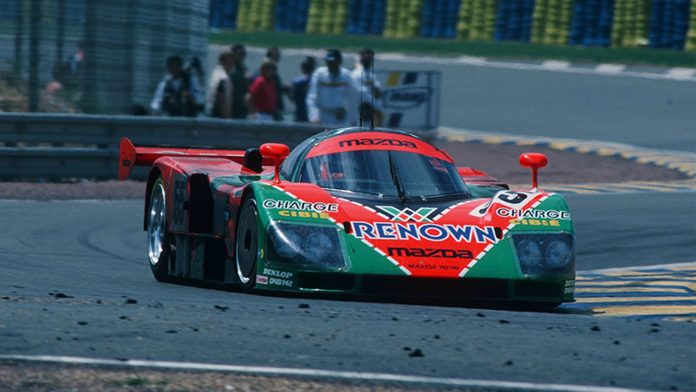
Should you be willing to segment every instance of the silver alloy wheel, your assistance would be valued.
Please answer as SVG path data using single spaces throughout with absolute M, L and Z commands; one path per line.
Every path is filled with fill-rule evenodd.
M 249 284 L 253 271 L 256 266 L 258 247 L 258 216 L 256 207 L 256 203 L 254 199 L 248 199 L 240 215 L 237 234 L 236 252 L 235 256 L 238 277 L 243 285 Z
M 166 214 L 165 201 L 165 194 L 163 184 L 160 182 L 156 183 L 151 195 L 149 216 L 148 217 L 148 228 L 147 232 L 148 246 L 148 254 L 151 265 L 156 266 L 160 260 L 160 257 L 163 251 L 164 241 L 164 236 L 166 228 L 166 223 L 165 218 Z

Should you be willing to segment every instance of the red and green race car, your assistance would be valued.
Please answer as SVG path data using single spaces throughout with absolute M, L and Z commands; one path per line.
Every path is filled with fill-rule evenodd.
M 573 223 L 566 201 L 560 195 L 537 190 L 537 170 L 548 162 L 545 156 L 533 152 L 520 155 L 520 163 L 533 169 L 532 189 L 510 191 L 507 185 L 475 169 L 456 167 L 450 155 L 411 133 L 387 129 L 345 128 L 325 131 L 307 139 L 291 151 L 283 144 L 268 143 L 245 151 L 159 147 L 136 147 L 127 139 L 121 140 L 120 179 L 126 179 L 134 166 L 150 166 L 145 199 L 144 228 L 147 232 L 148 259 L 155 278 L 162 281 L 199 280 L 240 286 L 245 289 L 373 295 L 506 300 L 554 306 L 574 299 L 575 269 L 575 239 Z

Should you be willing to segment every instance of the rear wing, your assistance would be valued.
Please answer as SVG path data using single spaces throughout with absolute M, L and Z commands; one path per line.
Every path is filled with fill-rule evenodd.
M 245 158 L 245 151 L 241 150 L 208 149 L 192 148 L 161 147 L 143 146 L 136 146 L 127 138 L 122 138 L 120 144 L 119 173 L 119 180 L 126 180 L 135 166 L 151 166 L 158 159 L 165 156 L 223 158 L 229 159 L 243 165 Z
M 488 187 L 500 187 L 505 189 L 509 189 L 509 186 L 504 182 L 496 178 L 491 176 L 486 173 L 476 169 L 468 167 L 457 167 L 458 172 L 461 177 L 465 183 L 477 186 Z

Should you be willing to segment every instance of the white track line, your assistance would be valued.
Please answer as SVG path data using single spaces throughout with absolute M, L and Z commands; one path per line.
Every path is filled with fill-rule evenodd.
M 596 72 L 603 73 L 610 73 L 610 74 L 623 72 L 625 70 L 626 66 L 621 64 L 599 64 L 595 69 Z
M 648 271 L 652 270 L 668 268 L 687 267 L 696 267 L 696 262 L 686 262 L 684 263 L 660 264 L 651 265 L 647 266 L 629 267 L 622 267 L 602 269 L 588 270 L 584 270 L 578 271 L 578 274 L 585 273 L 598 273 L 609 272 L 624 271 L 628 270 L 633 271 Z
M 545 61 L 541 64 L 542 68 L 544 68 L 554 70 L 562 70 L 566 69 L 570 67 L 570 63 L 566 61 L 549 60 Z
M 364 381 L 393 382 L 423 384 L 477 388 L 492 388 L 502 390 L 531 391 L 596 392 L 640 392 L 644 390 L 622 388 L 578 385 L 499 381 L 402 375 L 398 374 L 324 370 L 319 369 L 229 365 L 188 362 L 157 361 L 145 360 L 117 360 L 81 357 L 36 355 L 0 355 L 0 359 L 34 362 L 69 364 L 78 365 L 96 365 L 122 367 L 193 371 L 231 372 L 257 375 L 298 376 L 318 378 L 344 379 Z
M 696 70 L 689 68 L 680 68 L 676 67 L 678 68 L 672 68 L 665 74 L 669 77 L 675 79 L 682 79 L 687 80 L 693 78 L 695 73 L 696 73 Z

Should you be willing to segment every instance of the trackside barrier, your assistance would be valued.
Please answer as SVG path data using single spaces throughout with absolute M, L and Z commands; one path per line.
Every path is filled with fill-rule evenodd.
M 39 147 L 22 148 L 14 147 L 0 147 L 0 178 L 4 180 L 44 179 L 57 180 L 72 178 L 92 178 L 102 180 L 116 178 L 117 174 L 116 150 L 110 149 L 100 149 L 71 147 L 65 148 Z M 136 173 L 136 177 L 142 179 L 148 174 L 145 170 Z
M 278 142 L 293 146 L 323 129 L 313 125 L 273 123 L 260 123 L 215 119 L 88 115 L 0 113 L 0 178 L 9 179 L 44 178 L 54 180 L 69 178 L 84 178 L 111 179 L 117 177 L 117 162 L 120 138 L 128 137 L 137 145 L 181 146 L 238 149 L 257 147 L 266 142 Z M 135 172 L 135 177 L 142 177 L 145 172 Z
M 322 131 L 323 127 L 307 124 L 275 123 L 263 123 L 240 120 L 227 120 L 204 118 L 179 118 L 114 115 L 0 113 L 0 180 L 23 179 L 46 179 L 53 180 L 87 178 L 104 179 L 115 179 L 118 174 L 117 165 L 120 139 L 127 136 L 137 145 L 203 147 L 230 149 L 242 149 L 257 147 L 266 142 L 283 143 L 293 147 L 310 136 Z M 144 178 L 147 170 L 135 170 L 131 178 Z M 434 136 L 433 130 L 418 133 L 425 138 Z

